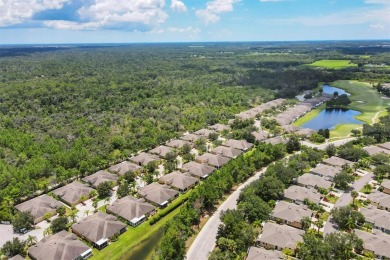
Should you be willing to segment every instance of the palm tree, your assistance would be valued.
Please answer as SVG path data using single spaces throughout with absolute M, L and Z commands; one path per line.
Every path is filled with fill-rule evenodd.
M 46 228 L 43 232 L 43 235 L 46 236 L 50 235 L 51 234 L 52 234 L 51 228 L 50 227 Z
M 37 237 L 29 235 L 28 236 L 25 242 L 26 242 L 27 246 L 29 247 L 33 245 L 37 242 Z
M 85 213 L 88 217 L 88 214 L 91 212 L 88 210 L 89 209 L 85 210 Z
M 319 220 L 318 220 L 313 223 L 317 228 L 317 233 L 319 233 L 321 228 L 324 227 L 323 221 Z
M 76 222 L 77 216 L 77 212 L 73 210 L 72 212 L 71 210 L 71 214 L 70 212 L 69 216 L 72 220 L 72 222 Z
M 363 187 L 365 189 L 366 193 L 371 193 L 372 189 L 372 185 L 371 187 L 370 183 L 366 183 Z
M 359 195 L 357 191 L 353 190 L 351 193 L 351 197 L 353 198 L 353 206 L 355 206 L 355 200 Z

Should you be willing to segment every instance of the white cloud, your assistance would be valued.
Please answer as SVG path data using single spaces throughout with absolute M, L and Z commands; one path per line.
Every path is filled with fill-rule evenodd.
M 5 26 L 17 24 L 21 23 L 33 17 L 33 15 L 39 12 L 47 10 L 56 9 L 61 9 L 65 3 L 69 2 L 71 0 L 0 0 L 0 26 Z
M 218 22 L 220 18 L 217 14 L 231 12 L 234 8 L 234 4 L 239 2 L 242 0 L 213 0 L 206 3 L 206 7 L 205 9 L 201 9 L 196 11 L 196 15 L 201 19 L 207 24 L 212 23 Z
M 378 30 L 379 31 L 384 29 L 386 27 L 382 24 L 379 23 L 375 24 L 370 24 L 370 28 L 375 29 L 373 30 Z
M 147 25 L 164 23 L 169 16 L 164 11 L 165 0 L 133 0 L 129 1 L 117 0 L 95 0 L 95 3 L 90 6 L 82 7 L 78 12 L 82 19 L 84 19 L 90 22 L 97 22 L 108 26 L 119 23 L 137 23 Z
M 286 1 L 288 0 L 258 0 L 261 2 L 279 2 Z
M 186 12 L 187 10 L 187 8 L 183 2 L 179 0 L 171 0 L 171 3 L 170 8 L 175 11 L 180 12 Z
M 199 33 L 202 31 L 198 28 L 194 28 L 190 26 L 189 27 L 181 28 L 171 27 L 167 29 L 168 32 L 183 33 L 189 32 L 192 33 Z
M 379 4 L 390 5 L 390 1 L 388 0 L 365 0 L 365 3 L 370 4 Z

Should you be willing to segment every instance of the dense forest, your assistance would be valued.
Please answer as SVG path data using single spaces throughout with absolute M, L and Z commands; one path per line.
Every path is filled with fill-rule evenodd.
M 79 175 L 87 175 L 110 164 L 128 157 L 133 153 L 153 147 L 186 131 L 192 131 L 218 122 L 225 123 L 236 113 L 277 97 L 291 98 L 304 90 L 316 88 L 320 82 L 329 82 L 340 79 L 358 79 L 381 83 L 390 81 L 388 70 L 362 67 L 348 68 L 337 70 L 304 66 L 320 59 L 349 59 L 358 64 L 382 64 L 390 61 L 390 48 L 368 46 L 364 50 L 359 47 L 361 43 L 344 43 L 326 42 L 322 43 L 282 43 L 160 44 L 100 46 L 14 47 L 0 47 L 0 191 L 1 219 L 10 219 L 9 207 L 36 192 L 48 190 L 53 185 Z

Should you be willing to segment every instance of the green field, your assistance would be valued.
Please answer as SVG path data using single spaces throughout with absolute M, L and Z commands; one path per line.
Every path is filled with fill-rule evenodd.
M 331 83 L 331 85 L 342 89 L 351 94 L 350 99 L 352 102 L 348 107 L 348 108 L 359 111 L 363 114 L 356 116 L 356 118 L 366 123 L 371 124 L 377 122 L 380 116 L 383 116 L 387 114 L 386 109 L 390 104 L 390 100 L 383 99 L 381 94 L 378 93 L 375 89 L 371 87 L 369 83 L 355 81 L 342 80 Z M 361 129 L 363 126 L 356 124 L 346 124 L 344 125 L 338 125 L 335 129 L 331 131 L 331 139 L 337 139 L 347 137 L 353 129 Z M 310 120 L 320 113 L 321 110 L 325 108 L 325 104 L 311 111 L 304 116 L 298 119 L 294 124 L 298 126 L 302 125 Z
M 350 60 L 320 60 L 306 65 L 309 66 L 318 67 L 322 67 L 332 69 L 340 69 L 348 67 L 357 67 L 357 64 L 353 64 Z
M 128 230 L 120 236 L 118 241 L 112 243 L 108 246 L 102 250 L 93 249 L 93 255 L 91 259 L 111 259 L 109 260 L 121 259 L 125 255 L 133 248 L 156 232 L 157 232 L 164 227 L 165 223 L 171 219 L 179 213 L 181 206 L 176 209 L 164 217 L 155 224 L 151 226 L 149 223 L 152 218 L 135 228 L 128 226 Z M 190 191 L 185 194 L 180 195 L 179 198 L 174 201 L 166 208 L 157 213 L 167 211 L 171 208 L 180 203 L 190 195 L 192 191 Z

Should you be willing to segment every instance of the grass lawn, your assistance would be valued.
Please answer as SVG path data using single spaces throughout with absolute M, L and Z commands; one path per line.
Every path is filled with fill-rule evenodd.
M 326 198 L 328 203 L 330 203 L 335 204 L 339 198 L 340 197 L 334 196 L 327 195 L 327 196 L 324 197 Z
M 324 222 L 326 222 L 328 219 L 330 215 L 330 213 L 328 212 L 323 212 L 325 213 L 321 214 L 319 221 L 320 220 Z
M 149 237 L 155 232 L 159 231 L 164 226 L 166 222 L 170 220 L 179 213 L 181 206 L 176 209 L 164 217 L 152 226 L 149 223 L 151 218 L 147 221 L 135 228 L 128 226 L 128 230 L 120 236 L 118 241 L 111 244 L 102 250 L 93 249 L 93 255 L 91 259 L 111 259 L 109 260 L 121 259 L 121 257 L 127 253 L 134 247 L 141 242 Z M 169 210 L 169 208 L 173 207 L 189 196 L 191 194 L 191 190 L 185 194 L 181 195 L 166 208 L 158 211 L 157 214 L 161 212 L 161 213 Z
M 353 64 L 350 60 L 318 60 L 320 61 L 316 61 L 310 64 L 307 64 L 307 66 L 322 67 L 328 68 L 331 69 L 340 69 L 350 67 L 357 67 L 357 64 Z

